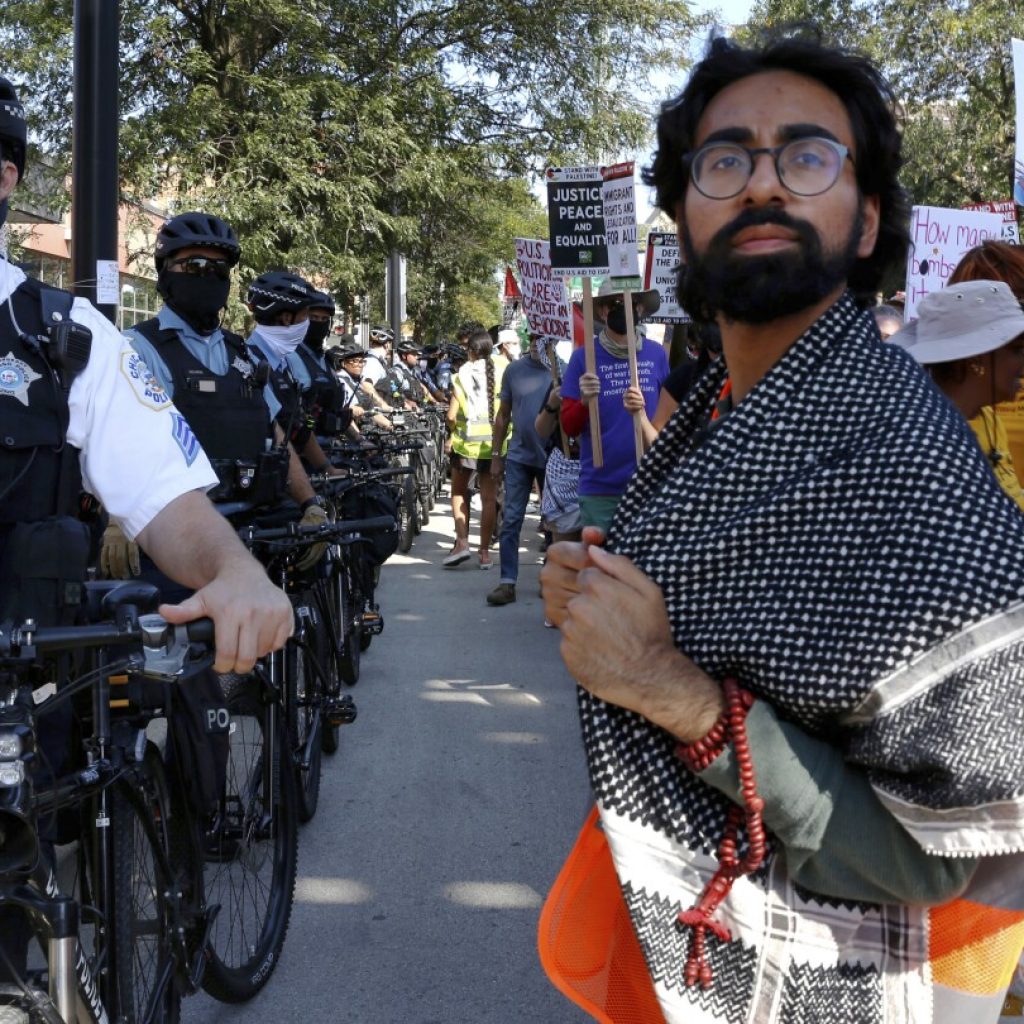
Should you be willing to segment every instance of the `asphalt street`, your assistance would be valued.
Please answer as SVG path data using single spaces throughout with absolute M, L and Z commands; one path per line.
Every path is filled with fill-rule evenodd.
M 566 1001 L 548 982 L 536 958 L 535 935 L 540 906 L 589 807 L 589 794 L 571 680 L 558 657 L 558 631 L 544 628 L 538 585 L 539 562 L 536 510 L 532 508 L 523 530 L 518 601 L 502 608 L 489 608 L 484 596 L 498 581 L 497 548 L 492 571 L 479 571 L 475 557 L 453 571 L 440 567 L 454 537 L 447 502 L 442 498 L 408 556 L 396 555 L 383 568 L 379 597 L 387 626 L 364 656 L 361 679 L 352 691 L 360 713 L 357 721 L 343 730 L 341 750 L 325 760 L 319 813 L 300 833 L 297 896 L 282 960 L 264 991 L 248 1005 L 223 1006 L 200 994 L 182 1007 L 185 1024 L 357 1022 L 361 1024 L 510 1024 L 521 1021 L 579 1024 L 591 1019 Z

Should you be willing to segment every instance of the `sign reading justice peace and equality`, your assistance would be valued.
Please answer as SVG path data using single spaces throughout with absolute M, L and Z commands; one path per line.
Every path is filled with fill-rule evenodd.
M 518 238 L 514 240 L 519 275 L 523 309 L 531 332 L 563 340 L 573 341 L 573 317 L 570 302 L 564 280 L 553 273 L 550 260 L 549 242 L 540 240 Z
M 602 197 L 603 178 L 599 167 L 594 165 L 566 168 L 550 168 L 546 170 L 551 266 L 556 271 L 570 271 L 577 276 L 605 276 L 609 273 L 608 253 Z
M 908 255 L 906 291 L 905 318 L 908 322 L 916 317 L 917 304 L 928 294 L 944 287 L 959 261 L 967 251 L 989 239 L 1001 240 L 1003 231 L 1003 216 L 995 213 L 924 206 L 915 206 L 912 210 L 910 232 L 911 244 Z
M 600 168 L 603 180 L 602 191 L 602 200 L 609 268 L 609 275 L 614 278 L 637 277 L 639 273 L 637 243 L 638 238 L 635 197 L 634 162 L 628 161 Z
M 688 323 L 691 318 L 678 303 L 676 288 L 677 269 L 680 259 L 678 239 L 674 232 L 650 232 L 647 237 L 647 246 L 643 290 L 657 289 L 661 302 L 657 313 L 646 319 L 652 323 L 675 324 Z

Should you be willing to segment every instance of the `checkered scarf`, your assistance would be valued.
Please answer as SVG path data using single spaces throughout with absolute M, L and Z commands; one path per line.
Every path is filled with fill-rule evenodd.
M 700 380 L 649 452 L 620 504 L 608 547 L 628 556 L 662 587 L 676 645 L 715 679 L 732 674 L 782 716 L 840 747 L 848 761 L 865 769 L 879 797 L 927 852 L 976 856 L 1024 851 L 1024 610 L 1024 520 L 998 487 L 963 419 L 901 350 L 880 342 L 870 317 L 845 296 L 820 318 L 730 415 L 710 432 L 707 422 L 726 369 L 715 365 Z M 680 987 L 688 936 L 674 924 L 677 912 L 695 901 L 711 872 L 727 809 L 726 799 L 687 771 L 673 755 L 673 739 L 641 717 L 580 692 L 581 715 L 592 783 L 628 903 L 669 1021 L 842 1022 L 933 1021 L 925 910 L 824 900 L 794 888 L 774 851 L 758 875 L 738 882 L 722 910 L 738 941 L 710 946 L 716 985 L 707 992 Z

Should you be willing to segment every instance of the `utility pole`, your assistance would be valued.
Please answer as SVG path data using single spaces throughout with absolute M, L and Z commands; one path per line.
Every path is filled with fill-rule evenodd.
M 73 293 L 91 299 L 105 316 L 115 323 L 120 296 L 118 266 L 119 184 L 118 180 L 119 76 L 119 0 L 74 0 L 74 40 L 71 243 Z

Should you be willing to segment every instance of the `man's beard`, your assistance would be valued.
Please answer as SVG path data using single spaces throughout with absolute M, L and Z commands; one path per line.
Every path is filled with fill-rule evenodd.
M 703 254 L 697 253 L 685 221 L 681 230 L 686 262 L 678 269 L 677 296 L 681 307 L 697 319 L 710 321 L 720 314 L 729 320 L 752 324 L 761 324 L 806 310 L 822 300 L 846 280 L 856 260 L 864 223 L 863 208 L 859 203 L 856 217 L 844 245 L 824 252 L 818 233 L 808 222 L 792 218 L 780 210 L 772 207 L 746 210 L 714 235 Z M 796 235 L 796 250 L 744 257 L 733 251 L 732 240 L 737 233 L 747 228 L 768 224 L 782 226 Z

